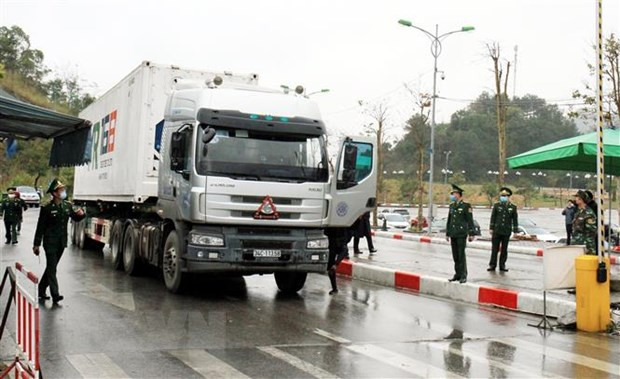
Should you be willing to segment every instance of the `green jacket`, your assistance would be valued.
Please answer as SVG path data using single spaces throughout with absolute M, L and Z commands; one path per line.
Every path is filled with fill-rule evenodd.
M 504 203 L 500 202 L 496 202 L 493 207 L 491 216 L 489 229 L 493 231 L 494 234 L 501 235 L 511 235 L 512 232 L 517 233 L 518 231 L 518 223 L 517 206 L 509 202 Z
M 7 198 L 0 203 L 0 213 L 6 221 L 11 222 L 20 222 L 22 219 L 22 215 L 23 211 L 27 209 L 27 206 L 23 200 L 15 198 L 13 199 Z
M 446 233 L 447 237 L 461 237 L 474 236 L 473 209 L 470 204 L 462 201 L 457 202 L 450 203 L 449 213 L 447 222 Z
M 596 254 L 596 244 L 597 222 L 596 214 L 594 212 L 591 208 L 586 206 L 586 207 L 582 209 L 578 208 L 573 219 L 573 237 L 572 235 L 571 245 L 585 245 L 588 254 Z
M 67 246 L 67 226 L 69 217 L 76 222 L 82 220 L 85 216 L 78 216 L 73 209 L 72 204 L 66 200 L 56 205 L 53 201 L 42 206 L 37 224 L 34 241 L 34 246 L 40 246 L 42 242 L 44 247 L 61 247 L 63 248 Z

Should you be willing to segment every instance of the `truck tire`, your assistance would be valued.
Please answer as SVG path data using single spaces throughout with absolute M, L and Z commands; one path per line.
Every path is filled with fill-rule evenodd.
M 124 270 L 128 275 L 133 276 L 137 275 L 139 268 L 138 245 L 138 240 L 137 231 L 133 224 L 129 224 L 125 230 L 123 241 L 123 245 L 122 258 Z
M 177 232 L 173 230 L 168 235 L 164 247 L 162 266 L 162 270 L 165 284 L 168 290 L 173 293 L 178 293 L 182 291 L 185 279 L 182 270 L 182 264 L 181 257 L 184 250 L 181 239 L 179 237 Z
M 276 272 L 274 275 L 276 283 L 280 291 L 286 294 L 293 294 L 297 292 L 303 288 L 307 277 L 307 273 L 303 272 Z
M 85 229 L 85 225 L 86 225 L 85 221 L 81 221 L 75 224 L 75 229 L 76 235 L 75 237 L 77 246 L 83 250 L 93 250 L 99 252 L 103 250 L 105 244 L 94 240 L 87 236 Z
M 122 256 L 123 246 L 123 221 L 117 219 L 112 227 L 110 247 L 112 259 L 112 263 L 115 270 L 119 270 L 123 269 L 123 260 Z

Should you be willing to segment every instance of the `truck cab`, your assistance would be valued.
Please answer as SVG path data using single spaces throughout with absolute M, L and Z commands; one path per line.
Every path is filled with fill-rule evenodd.
M 299 290 L 309 272 L 326 272 L 329 242 L 323 231 L 329 227 L 350 227 L 363 212 L 374 207 L 374 170 L 375 153 L 371 142 L 367 138 L 348 139 L 342 146 L 335 177 L 330 171 L 326 129 L 316 105 L 304 96 L 289 95 L 255 86 L 227 85 L 180 89 L 172 93 L 166 109 L 159 174 L 157 211 L 163 219 L 173 223 L 182 240 L 188 241 L 185 248 L 169 244 L 163 253 L 164 276 L 168 286 L 174 288 L 182 273 L 231 272 L 247 275 L 275 273 L 279 289 L 291 292 Z M 184 253 L 177 257 L 178 248 Z

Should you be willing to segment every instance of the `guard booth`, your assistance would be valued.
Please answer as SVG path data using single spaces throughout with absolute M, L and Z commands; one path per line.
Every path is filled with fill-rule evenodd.
M 8 139 L 29 140 L 36 138 L 50 139 L 54 140 L 48 164 L 52 167 L 62 167 L 82 165 L 90 161 L 89 135 L 90 131 L 90 122 L 77 117 L 67 115 L 20 101 L 3 92 L 0 96 L 0 140 L 4 142 Z

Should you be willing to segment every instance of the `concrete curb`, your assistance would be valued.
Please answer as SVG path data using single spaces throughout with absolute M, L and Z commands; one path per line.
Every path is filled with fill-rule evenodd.
M 450 245 L 450 243 L 444 239 L 412 234 L 405 234 L 381 231 L 373 231 L 372 235 L 376 237 L 410 241 L 421 243 L 426 243 L 442 245 Z M 533 247 L 515 246 L 509 248 L 508 252 L 542 257 L 544 254 L 544 249 Z M 491 250 L 491 244 L 484 242 L 474 241 L 467 243 L 467 247 L 470 248 L 482 250 Z M 610 256 L 610 263 L 613 265 L 620 265 L 620 260 L 615 256 Z
M 338 274 L 344 276 L 389 287 L 414 291 L 423 294 L 431 295 L 470 303 L 494 306 L 539 315 L 543 315 L 543 296 L 538 294 L 521 292 L 469 283 L 462 284 L 454 282 L 450 283 L 444 278 L 422 275 L 345 260 L 340 263 L 337 269 Z M 547 297 L 547 316 L 558 317 L 576 310 L 576 303 Z

